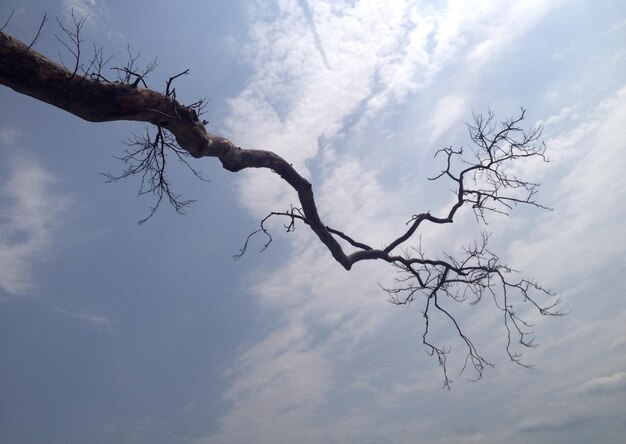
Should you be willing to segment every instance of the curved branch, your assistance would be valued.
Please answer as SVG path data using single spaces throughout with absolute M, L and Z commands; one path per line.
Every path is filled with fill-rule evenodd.
M 536 143 L 541 135 L 540 127 L 527 133 L 518 127 L 525 115 L 523 108 L 519 117 L 502 122 L 498 129 L 493 122 L 493 114 L 474 116 L 475 125 L 468 126 L 475 156 L 471 162 L 463 158 L 463 151 L 445 147 L 434 155 L 445 157 L 445 168 L 431 181 L 445 177 L 455 183 L 455 198 L 444 217 L 437 217 L 428 212 L 414 215 L 406 224 L 408 228 L 384 248 L 375 249 L 337 229 L 326 226 L 320 218 L 311 184 L 287 161 L 272 151 L 240 148 L 225 138 L 209 133 L 197 116 L 205 101 L 186 106 L 177 101 L 171 81 L 189 72 L 185 71 L 168 79 L 165 94 L 138 85 L 145 85 L 144 76 L 156 66 L 154 62 L 141 74 L 133 70 L 132 64 L 138 56 L 131 56 L 131 64 L 121 70 L 126 74 L 115 83 L 107 80 L 99 73 L 104 64 L 101 51 L 96 51 L 92 63 L 96 72 L 79 75 L 80 57 L 78 32 L 83 22 L 74 20 L 77 30 L 74 37 L 76 63 L 73 72 L 41 55 L 25 44 L 0 30 L 0 83 L 91 122 L 124 120 L 147 122 L 157 127 L 156 138 L 148 136 L 131 141 L 134 148 L 123 158 L 131 165 L 119 176 L 109 176 L 112 180 L 134 174 L 142 174 L 142 190 L 158 195 L 157 205 L 166 197 L 180 213 L 186 203 L 171 191 L 165 173 L 165 149 L 171 149 L 186 164 L 181 155 L 187 153 L 195 158 L 212 157 L 219 159 L 224 169 L 235 172 L 250 168 L 265 168 L 277 174 L 296 191 L 300 205 L 285 212 L 272 212 L 261 221 L 260 228 L 249 235 L 237 258 L 244 254 L 252 236 L 261 232 L 268 237 L 263 250 L 273 239 L 263 224 L 272 216 L 288 217 L 287 231 L 293 231 L 296 221 L 301 221 L 311 229 L 339 263 L 348 271 L 357 261 L 382 260 L 398 268 L 402 274 L 397 287 L 384 289 L 395 304 L 409 304 L 420 294 L 426 299 L 424 343 L 430 355 L 436 355 L 444 372 L 444 385 L 449 384 L 446 368 L 446 355 L 450 349 L 432 344 L 426 339 L 430 328 L 429 310 L 433 307 L 450 320 L 468 350 L 464 367 L 471 365 L 480 377 L 485 366 L 490 365 L 478 352 L 453 315 L 440 304 L 440 295 L 461 302 L 471 298 L 470 303 L 478 303 L 485 292 L 492 293 L 496 307 L 502 311 L 508 339 L 507 352 L 512 360 L 522 365 L 517 354 L 511 351 L 511 336 L 515 332 L 521 345 L 529 348 L 534 346 L 525 322 L 514 313 L 512 298 L 516 293 L 521 302 L 528 302 L 543 315 L 561 315 L 554 310 L 560 299 L 543 306 L 531 297 L 531 290 L 552 298 L 554 294 L 529 280 L 511 281 L 506 276 L 514 271 L 487 249 L 488 234 L 483 235 L 482 241 L 465 248 L 460 259 L 444 253 L 444 258 L 426 257 L 420 247 L 408 249 L 401 255 L 393 252 L 415 237 L 423 223 L 451 224 L 457 212 L 466 204 L 473 209 L 477 218 L 484 221 L 486 212 L 505 213 L 518 203 L 545 208 L 534 200 L 539 184 L 528 182 L 511 175 L 507 167 L 510 162 L 533 157 L 544 159 L 545 146 Z M 357 250 L 347 254 L 338 241 L 342 241 Z

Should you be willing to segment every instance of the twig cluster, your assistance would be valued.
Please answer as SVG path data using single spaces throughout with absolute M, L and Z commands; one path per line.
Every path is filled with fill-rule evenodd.
M 117 158 L 127 165 L 120 174 L 102 173 L 107 179 L 107 183 L 137 175 L 141 178 L 138 195 L 152 194 L 157 197 L 146 218 L 141 219 L 138 223 L 143 224 L 154 215 L 164 200 L 170 203 L 177 213 L 185 214 L 186 208 L 195 200 L 186 200 L 173 191 L 166 170 L 168 153 L 173 154 L 176 159 L 183 164 L 199 179 L 204 180 L 199 172 L 188 163 L 189 152 L 179 147 L 171 133 L 166 131 L 167 119 L 177 119 L 181 117 L 157 111 L 164 119 L 155 124 L 157 132 L 153 135 L 147 127 L 144 135 L 139 136 L 135 135 L 125 143 L 127 147 L 123 156 Z M 128 59 L 125 66 L 108 68 L 116 73 L 116 80 L 111 80 L 104 75 L 104 69 L 112 59 L 112 56 L 105 58 L 103 49 L 93 44 L 93 54 L 86 64 L 81 61 L 83 40 L 80 35 L 88 17 L 77 18 L 72 8 L 71 15 L 72 23 L 67 25 L 57 18 L 58 25 L 63 33 L 61 37 L 55 34 L 56 39 L 64 46 L 73 59 L 73 67 L 67 68 L 59 51 L 59 59 L 68 72 L 67 81 L 89 79 L 107 83 L 120 83 L 136 88 L 141 86 L 148 88 L 146 78 L 158 67 L 156 59 L 141 68 L 137 65 L 142 53 L 135 53 L 127 46 Z M 173 85 L 174 80 L 189 73 L 188 69 L 169 78 L 166 83 L 165 95 L 176 100 L 176 91 Z M 208 101 L 204 98 L 186 106 L 196 117 L 202 114 Z M 35 36 L 25 51 L 29 50 L 36 42 L 47 19 L 45 14 Z M 2 29 L 7 26 L 9 18 Z M 203 124 L 209 123 L 204 119 Z
M 188 160 L 189 154 L 178 146 L 170 133 L 166 132 L 162 126 L 156 126 L 157 130 L 155 135 L 150 134 L 149 128 L 145 128 L 145 134 L 139 136 L 135 135 L 125 143 L 127 147 L 124 156 L 116 157 L 128 166 L 118 176 L 110 173 L 101 173 L 107 178 L 107 182 L 112 182 L 138 175 L 141 179 L 138 195 L 152 194 L 156 196 L 156 202 L 150 209 L 149 214 L 137 223 L 142 224 L 153 216 L 164 200 L 170 203 L 177 213 L 186 214 L 186 208 L 195 200 L 184 200 L 173 191 L 167 172 L 168 153 L 173 154 L 176 159 L 184 164 L 197 178 L 204 180 L 200 173 L 189 164 Z
M 63 45 L 70 54 L 74 60 L 74 65 L 72 69 L 68 68 L 65 64 L 61 52 L 58 53 L 60 61 L 71 73 L 68 79 L 70 81 L 74 79 L 79 69 L 82 68 L 81 61 L 81 45 L 83 41 L 80 37 L 81 31 L 88 17 L 77 18 L 72 8 L 71 15 L 73 25 L 69 27 L 64 24 L 61 20 L 57 18 L 58 25 L 63 32 L 65 38 L 62 38 L 55 34 L 55 38 Z

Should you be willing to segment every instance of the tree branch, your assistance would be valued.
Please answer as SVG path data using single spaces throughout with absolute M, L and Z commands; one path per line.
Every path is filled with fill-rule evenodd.
M 311 184 L 287 161 L 272 151 L 240 148 L 225 138 L 209 133 L 197 115 L 204 105 L 204 99 L 187 106 L 177 101 L 172 82 L 189 71 L 170 77 L 163 93 L 148 89 L 144 78 L 156 65 L 155 61 L 141 72 L 133 68 L 137 57 L 129 52 L 130 62 L 123 68 L 115 68 L 121 75 L 116 82 L 107 81 L 100 73 L 105 63 L 101 50 L 94 49 L 94 57 L 88 69 L 80 75 L 80 28 L 83 22 L 74 19 L 76 32 L 64 30 L 75 46 L 74 50 L 66 45 L 76 59 L 72 72 L 36 52 L 29 46 L 0 30 L 0 84 L 62 109 L 90 122 L 124 120 L 144 122 L 157 126 L 157 133 L 131 139 L 122 160 L 128 167 L 119 175 L 107 175 L 110 181 L 138 174 L 141 178 L 140 194 L 155 193 L 157 200 L 148 217 L 152 215 L 163 200 L 167 200 L 182 214 L 189 201 L 183 201 L 171 189 L 166 173 L 167 153 L 172 153 L 195 172 L 184 156 L 218 158 L 225 170 L 236 172 L 249 168 L 264 168 L 277 174 L 297 192 L 299 204 L 288 211 L 270 213 L 261 221 L 260 228 L 249 235 L 236 259 L 246 252 L 251 238 L 257 234 L 266 235 L 265 249 L 273 239 L 264 224 L 272 217 L 287 217 L 286 231 L 293 231 L 300 220 L 312 230 L 338 263 L 347 270 L 360 261 L 381 260 L 390 263 L 401 272 L 395 287 L 385 288 L 391 302 L 406 305 L 420 296 L 424 298 L 425 328 L 423 342 L 429 354 L 436 355 L 444 373 L 444 385 L 449 386 L 450 381 L 446 367 L 446 356 L 450 349 L 430 342 L 431 310 L 436 310 L 451 322 L 467 352 L 462 372 L 468 367 L 474 368 L 476 379 L 481 377 L 485 366 L 490 366 L 464 332 L 452 313 L 443 306 L 443 297 L 459 302 L 478 303 L 486 293 L 491 294 L 498 309 L 502 311 L 508 340 L 506 349 L 510 359 L 524 366 L 511 346 L 515 334 L 521 346 L 528 348 L 535 346 L 525 323 L 514 310 L 518 303 L 528 303 L 542 315 L 557 316 L 563 314 L 555 309 L 560 300 L 537 283 L 527 280 L 513 280 L 510 276 L 515 272 L 487 248 L 489 234 L 484 234 L 479 242 L 464 248 L 462 255 L 427 256 L 420 246 L 412 247 L 407 243 L 417 236 L 423 223 L 450 224 L 463 207 L 471 208 L 480 222 L 486 223 L 486 216 L 492 212 L 506 214 L 514 207 L 523 204 L 545 209 L 535 198 L 539 185 L 519 178 L 509 172 L 511 164 L 532 158 L 546 161 L 544 144 L 540 142 L 541 127 L 525 132 L 519 126 L 526 116 L 524 108 L 518 117 L 496 124 L 491 111 L 486 117 L 474 114 L 474 124 L 467 125 L 472 143 L 471 160 L 465 159 L 463 150 L 450 147 L 439 150 L 434 156 L 444 158 L 445 167 L 433 180 L 445 178 L 454 184 L 455 200 L 443 215 L 437 217 L 429 212 L 414 214 L 406 224 L 407 228 L 384 248 L 375 249 L 338 229 L 326 226 L 320 218 Z M 535 293 L 553 300 L 544 304 L 534 298 Z M 353 252 L 345 252 L 339 241 L 347 244 Z M 393 253 L 401 246 L 403 254 Z

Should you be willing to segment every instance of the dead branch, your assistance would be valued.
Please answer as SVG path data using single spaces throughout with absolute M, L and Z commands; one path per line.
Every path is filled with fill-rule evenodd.
M 80 62 L 81 56 L 81 45 L 83 41 L 80 37 L 80 33 L 86 21 L 87 17 L 77 18 L 72 8 L 71 13 L 73 24 L 72 28 L 67 27 L 57 18 L 58 25 L 65 35 L 69 42 L 67 42 L 62 38 L 55 34 L 55 38 L 67 49 L 74 59 L 74 66 L 67 80 L 73 80 L 81 66 Z M 61 53 L 59 51 L 59 58 L 62 64 L 65 66 Z
M 167 81 L 164 93 L 148 89 L 144 77 L 156 67 L 156 60 L 141 71 L 134 66 L 139 56 L 128 51 L 130 60 L 124 68 L 113 68 L 118 74 L 118 82 L 109 82 L 100 75 L 105 59 L 96 50 L 95 61 L 80 75 L 80 30 L 83 22 L 74 18 L 75 31 L 69 32 L 62 28 L 72 44 L 64 44 L 76 60 L 72 71 L 51 61 L 20 41 L 0 30 L 0 83 L 92 122 L 123 120 L 146 122 L 156 127 L 156 135 L 147 134 L 130 140 L 122 160 L 127 166 L 121 174 L 106 176 L 113 181 L 137 174 L 141 179 L 140 194 L 155 194 L 157 202 L 146 219 L 152 216 L 162 201 L 169 201 L 177 212 L 183 213 L 189 202 L 173 192 L 167 176 L 167 155 L 172 155 L 193 170 L 184 156 L 218 158 L 225 170 L 236 172 L 249 168 L 264 168 L 277 174 L 297 192 L 298 206 L 284 212 L 272 212 L 261 221 L 260 228 L 249 235 L 237 258 L 244 255 L 253 236 L 261 234 L 267 237 L 263 249 L 268 247 L 273 238 L 264 224 L 272 217 L 287 217 L 286 231 L 293 231 L 299 221 L 309 227 L 341 266 L 349 271 L 356 263 L 367 260 L 383 260 L 401 271 L 395 286 L 385 288 L 391 302 L 402 305 L 422 300 L 425 325 L 423 341 L 428 353 L 436 357 L 443 370 L 445 387 L 450 385 L 446 357 L 451 348 L 431 343 L 429 335 L 433 328 L 430 315 L 435 310 L 447 318 L 467 352 L 462 372 L 471 367 L 475 373 L 472 379 L 480 379 L 486 366 L 491 366 L 466 335 L 446 302 L 480 302 L 485 294 L 491 295 L 498 310 L 502 312 L 508 339 L 507 352 L 511 360 L 522 365 L 519 355 L 511 346 L 515 337 L 523 349 L 535 346 L 529 324 L 518 315 L 517 306 L 526 303 L 548 317 L 563 315 L 556 308 L 560 300 L 540 285 L 527 279 L 514 280 L 515 271 L 488 249 L 488 235 L 484 234 L 479 242 L 464 248 L 462 255 L 430 255 L 409 243 L 420 238 L 423 224 L 450 224 L 463 208 L 472 209 L 479 223 L 485 223 L 489 213 L 507 214 L 518 205 L 547 209 L 535 200 L 539 185 L 511 174 L 511 165 L 535 158 L 546 161 L 544 144 L 540 141 L 541 127 L 525 131 L 520 126 L 525 117 L 523 108 L 517 117 L 496 124 L 492 113 L 474 116 L 474 122 L 468 126 L 472 146 L 468 157 L 462 149 L 443 148 L 434 155 L 444 159 L 444 168 L 432 180 L 446 179 L 454 184 L 455 200 L 447 211 L 438 216 L 430 212 L 416 213 L 410 218 L 405 229 L 384 248 L 374 248 L 338 229 L 324 225 L 318 212 L 312 186 L 290 163 L 272 151 L 240 148 L 225 138 L 208 133 L 198 115 L 205 103 L 204 99 L 188 106 L 178 103 L 172 82 L 188 71 L 173 76 Z M 345 252 L 343 245 L 347 244 L 352 252 Z M 394 253 L 401 247 L 404 253 Z
M 11 20 L 15 12 L 15 10 L 12 10 L 2 27 L 0 27 L 0 32 L 5 31 L 3 30 L 7 27 Z

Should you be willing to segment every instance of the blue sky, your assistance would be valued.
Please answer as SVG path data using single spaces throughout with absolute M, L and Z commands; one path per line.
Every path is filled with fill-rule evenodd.
M 119 171 L 124 139 L 143 130 L 143 125 L 125 122 L 93 124 L 0 87 L 0 443 L 51 443 L 415 443 L 621 443 L 626 436 L 626 256 L 626 191 L 624 126 L 626 122 L 626 6 L 620 1 L 547 0 L 511 1 L 282 0 L 187 2 L 69 0 L 24 2 L 5 0 L 0 7 L 0 18 L 16 12 L 6 31 L 28 42 L 44 12 L 67 20 L 70 9 L 89 16 L 85 31 L 87 46 L 94 40 L 123 65 L 127 45 L 147 63 L 158 57 L 158 69 L 149 79 L 150 87 L 161 90 L 168 77 L 190 67 L 191 73 L 176 84 L 178 99 L 188 103 L 207 96 L 208 131 L 229 137 L 239 146 L 274 150 L 306 174 L 314 185 L 320 210 L 327 223 L 377 246 L 397 236 L 411 215 L 423 211 L 442 212 L 451 202 L 447 184 L 426 181 L 440 166 L 432 154 L 440 147 L 468 145 L 466 125 L 474 113 L 491 109 L 502 119 L 528 108 L 528 125 L 543 124 L 550 163 L 524 163 L 515 172 L 544 184 L 539 196 L 554 212 L 520 208 L 509 219 L 491 218 L 492 246 L 510 265 L 563 295 L 567 318 L 541 319 L 529 310 L 541 346 L 526 354 L 531 370 L 510 363 L 505 351 L 505 333 L 499 313 L 487 300 L 475 306 L 452 306 L 463 328 L 495 367 L 475 384 L 457 375 L 462 354 L 449 325 L 438 325 L 439 337 L 453 347 L 451 362 L 452 391 L 441 389 L 441 371 L 420 342 L 423 326 L 419 301 L 407 308 L 390 305 L 378 284 L 392 284 L 395 271 L 381 264 L 367 262 L 346 273 L 306 228 L 285 235 L 278 220 L 272 227 L 275 243 L 260 255 L 261 241 L 239 262 L 231 259 L 268 211 L 287 209 L 295 196 L 278 178 L 262 170 L 230 174 L 209 158 L 193 162 L 210 183 L 198 182 L 182 168 L 170 171 L 176 191 L 197 201 L 183 218 L 164 206 L 147 224 L 137 226 L 153 202 L 136 196 L 137 181 L 107 184 L 98 172 Z M 469 210 L 451 226 L 424 231 L 422 243 L 430 251 L 454 250 L 481 231 Z M 55 59 L 60 48 L 53 19 L 46 26 L 35 49 Z

